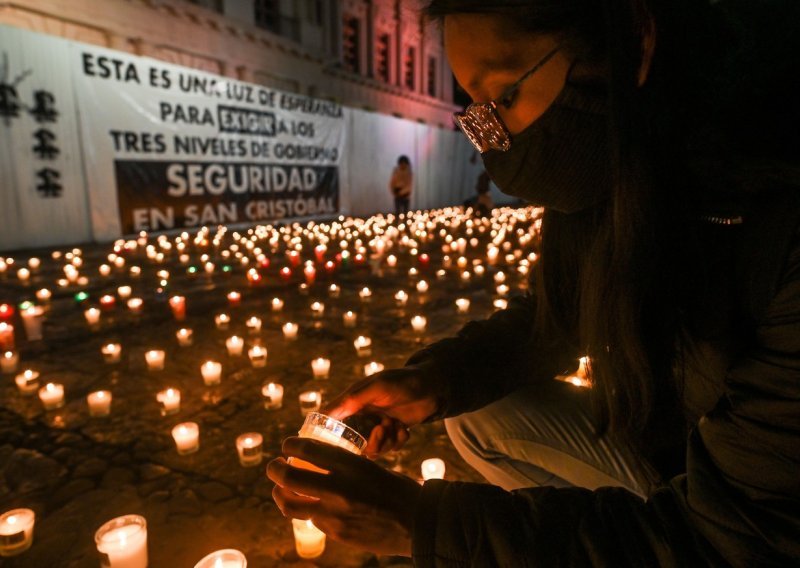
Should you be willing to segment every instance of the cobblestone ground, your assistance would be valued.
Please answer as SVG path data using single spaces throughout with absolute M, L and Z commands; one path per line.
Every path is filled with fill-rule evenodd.
M 151 567 L 190 568 L 207 553 L 224 547 L 243 550 L 251 567 L 316 565 L 334 567 L 409 565 L 405 559 L 378 557 L 329 541 L 324 555 L 314 561 L 300 560 L 294 551 L 291 523 L 280 515 L 271 498 L 272 484 L 264 476 L 266 462 L 278 454 L 282 439 L 297 432 L 302 420 L 297 400 L 299 392 L 313 386 L 329 398 L 363 375 L 363 364 L 374 359 L 387 367 L 400 366 L 422 344 L 453 334 L 469 319 L 490 315 L 495 289 L 492 269 L 464 284 L 454 263 L 444 279 L 434 274 L 442 266 L 442 242 L 438 237 L 419 246 L 431 256 L 430 266 L 420 266 L 420 277 L 431 283 L 428 294 L 418 294 L 407 270 L 419 264 L 407 248 L 395 248 L 399 265 L 378 275 L 365 266 L 341 265 L 333 277 L 321 278 L 303 295 L 297 285 L 303 280 L 299 268 L 289 285 L 279 280 L 278 269 L 286 264 L 282 248 L 274 254 L 259 286 L 248 287 L 243 266 L 223 273 L 220 267 L 237 259 L 212 258 L 218 267 L 213 277 L 189 274 L 173 249 L 158 266 L 147 260 L 142 247 L 124 254 L 127 264 L 103 279 L 97 269 L 111 250 L 110 246 L 83 247 L 81 273 L 90 276 L 88 286 L 61 288 L 55 285 L 65 260 L 51 260 L 50 251 L 36 251 L 43 264 L 24 285 L 13 274 L 35 253 L 15 254 L 16 263 L 0 279 L 0 301 L 17 305 L 45 286 L 54 292 L 45 316 L 43 341 L 27 342 L 18 315 L 14 319 L 21 369 L 31 368 L 41 372 L 41 383 L 56 382 L 65 385 L 66 406 L 45 413 L 37 397 L 20 396 L 10 373 L 0 380 L 0 512 L 15 507 L 30 507 L 37 513 L 34 546 L 21 556 L 0 560 L 0 566 L 12 568 L 98 567 L 93 538 L 95 530 L 108 519 L 132 512 L 147 517 Z M 437 455 L 447 463 L 447 479 L 478 481 L 475 473 L 456 455 L 440 423 L 417 428 L 405 449 L 380 459 L 386 465 L 418 478 L 421 460 Z M 133 315 L 118 297 L 115 309 L 103 313 L 99 329 L 88 328 L 82 310 L 126 283 L 146 302 L 142 315 Z M 253 468 L 241 468 L 233 442 L 240 433 L 258 431 L 264 435 L 264 464 Z M 253 369 L 246 357 L 228 357 L 224 342 L 233 333 L 245 338 L 247 347 L 258 341 L 270 350 L 266 369 Z M 170 435 L 171 427 L 186 420 L 200 424 L 201 449 L 191 456 L 178 456 Z M 85 395 L 101 388 L 114 393 L 110 417 L 90 418 Z M 266 380 L 284 384 L 286 391 L 282 410 L 264 410 L 259 389 Z M 168 386 L 182 390 L 180 414 L 162 417 L 154 395 Z M 200 364 L 209 358 L 223 363 L 223 381 L 218 387 L 205 387 L 200 375 Z M 327 381 L 313 380 L 309 361 L 318 355 L 332 359 L 331 374 Z M 166 370 L 148 372 L 143 352 L 154 347 L 166 350 Z M 179 324 L 172 316 L 166 299 L 175 293 L 187 297 L 187 319 Z M 105 365 L 99 348 L 112 340 L 123 344 L 122 363 Z M 359 333 L 373 338 L 373 355 L 368 359 L 358 358 L 351 342 Z M 466 257 L 485 259 L 489 227 L 474 247 L 467 246 Z M 194 344 L 179 348 L 174 334 L 181 326 L 194 329 Z M 300 329 L 297 341 L 284 341 L 280 326 L 287 321 L 298 322 Z M 428 329 L 421 335 L 413 332 L 408 320 L 417 313 L 427 317 Z M 244 321 L 253 314 L 264 319 L 260 334 L 248 335 Z M 358 312 L 358 327 L 349 330 L 342 325 L 342 313 L 348 309 Z M 224 311 L 233 318 L 227 331 L 216 330 L 213 316 Z M 461 296 L 472 301 L 469 315 L 457 315 L 453 300 Z M 157 269 L 172 273 L 164 294 L 157 293 Z M 242 292 L 241 306 L 230 308 L 225 295 L 233 288 Z M 316 299 L 325 303 L 324 318 L 313 318 L 308 306 Z M 401 288 L 411 296 L 405 308 L 397 307 L 392 295 Z M 518 290 L 524 278 L 506 267 L 512 290 Z M 269 301 L 278 295 L 287 303 L 280 313 L 272 312 Z M 372 301 L 364 304 L 357 293 L 364 285 L 373 289 Z M 333 281 L 342 287 L 340 298 L 328 298 L 327 287 Z M 73 295 L 82 288 L 90 294 L 88 303 L 78 304 Z M 197 257 L 203 251 L 191 248 L 191 264 L 202 267 Z M 136 263 L 144 269 L 137 279 L 127 269 Z

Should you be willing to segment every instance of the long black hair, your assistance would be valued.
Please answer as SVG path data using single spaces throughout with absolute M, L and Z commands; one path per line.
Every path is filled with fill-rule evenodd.
M 697 272 L 695 221 L 707 201 L 699 188 L 709 186 L 736 187 L 750 163 L 772 161 L 772 171 L 791 172 L 796 163 L 800 131 L 794 91 L 782 82 L 799 74 L 791 69 L 798 42 L 792 23 L 798 21 L 800 3 L 784 0 L 723 0 L 715 3 L 699 0 L 431 0 L 426 13 L 437 20 L 451 14 L 496 14 L 523 32 L 557 34 L 569 55 L 579 60 L 602 62 L 609 101 L 609 159 L 614 176 L 611 198 L 606 206 L 568 216 L 548 211 L 543 222 L 542 255 L 536 278 L 538 332 L 542 337 L 560 335 L 572 338 L 592 360 L 593 393 L 601 432 L 610 430 L 638 446 L 657 452 L 685 434 L 682 406 L 682 345 L 691 327 L 692 296 L 703 278 Z M 645 84 L 639 85 L 644 39 L 655 36 L 655 51 Z M 764 42 L 747 26 L 760 18 L 772 40 Z

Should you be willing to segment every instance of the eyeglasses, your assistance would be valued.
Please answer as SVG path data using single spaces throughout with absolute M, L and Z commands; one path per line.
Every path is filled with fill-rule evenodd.
M 511 147 L 511 136 L 497 110 L 499 104 L 508 109 L 513 103 L 516 95 L 522 83 L 542 67 L 561 49 L 559 44 L 539 61 L 518 80 L 510 86 L 498 97 L 488 102 L 472 103 L 462 112 L 454 113 L 453 117 L 455 122 L 472 144 L 481 154 L 491 149 L 506 151 Z

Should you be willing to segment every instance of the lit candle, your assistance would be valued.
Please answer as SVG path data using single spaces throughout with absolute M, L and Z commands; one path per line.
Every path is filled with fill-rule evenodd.
M 243 467 L 250 467 L 259 465 L 262 461 L 263 457 L 263 436 L 259 433 L 252 432 L 243 434 L 237 437 L 236 442 L 236 447 L 238 452 L 240 463 Z
M 98 270 L 101 276 L 106 277 L 111 273 L 111 267 L 107 264 L 104 264 L 100 265 Z
M 240 337 L 235 335 L 230 337 L 226 340 L 226 345 L 229 356 L 241 356 L 243 352 L 244 340 Z
M 28 261 L 28 266 L 29 266 L 31 270 L 37 270 L 41 265 L 41 261 L 39 258 L 35 257 L 31 257 Z
M 285 340 L 294 340 L 297 338 L 299 326 L 295 323 L 291 322 L 287 322 L 282 326 L 282 330 Z
M 493 307 L 499 310 L 503 310 L 507 308 L 508 302 L 508 301 L 502 298 L 498 298 L 493 301 Z
M 292 270 L 288 267 L 284 267 L 279 271 L 279 275 L 284 282 L 288 284 L 290 280 L 292 275 Z
M 500 271 L 498 271 L 494 276 L 494 282 L 497 284 L 502 284 L 506 279 L 504 272 Z
M 271 305 L 272 311 L 276 312 L 280 312 L 283 308 L 284 304 L 284 301 L 279 298 L 276 297 L 271 300 Z
M 357 320 L 357 314 L 351 311 L 348 311 L 343 314 L 343 323 L 344 327 L 348 328 L 352 328 L 356 326 Z
M 306 264 L 304 268 L 304 273 L 306 284 L 310 286 L 314 284 L 316 276 L 316 270 L 313 264 Z
M 7 320 L 13 317 L 14 309 L 12 305 L 5 303 L 0 304 L 0 320 Z
M 197 563 L 193 568 L 246 568 L 247 564 L 246 557 L 240 551 L 233 549 L 223 549 L 214 552 L 206 556 Z
M 312 360 L 311 364 L 313 375 L 315 379 L 328 379 L 331 364 L 330 360 L 326 358 L 319 357 Z
M 42 339 L 43 308 L 39 306 L 32 306 L 22 310 L 21 315 L 27 337 L 29 341 L 37 341 Z
M 306 559 L 316 558 L 323 554 L 325 549 L 326 535 L 313 524 L 311 520 L 292 519 L 293 530 L 296 550 L 299 557 Z
M 425 330 L 427 322 L 426 318 L 423 316 L 417 315 L 411 318 L 411 323 L 412 327 L 415 332 L 422 332 Z
M 20 268 L 17 272 L 17 276 L 20 281 L 26 283 L 29 281 L 30 277 L 30 270 L 26 268 Z
M 227 314 L 223 313 L 215 316 L 215 325 L 218 330 L 227 330 L 230 322 L 230 318 Z
M 52 296 L 52 294 L 50 290 L 46 288 L 42 288 L 36 292 L 36 298 L 41 302 L 49 302 Z
M 331 284 L 328 289 L 328 291 L 329 297 L 334 298 L 338 298 L 340 295 L 341 288 L 337 285 L 335 284 Z
M 172 430 L 172 435 L 176 445 L 178 455 L 187 455 L 196 452 L 199 448 L 199 425 L 194 422 L 185 422 L 175 426 Z
M 395 255 L 391 254 L 386 258 L 386 261 L 387 265 L 391 268 L 395 268 L 397 264 L 397 258 Z
M 176 321 L 183 321 L 186 316 L 186 300 L 184 296 L 174 296 L 170 298 L 169 303 L 171 309 L 174 317 Z
M 101 347 L 101 352 L 103 356 L 104 360 L 107 364 L 115 364 L 120 362 L 121 358 L 121 345 L 117 343 L 109 343 Z
M 140 314 L 144 303 L 141 298 L 130 298 L 127 302 L 127 306 L 130 311 L 136 315 Z
M 421 471 L 423 480 L 436 479 L 444 479 L 445 471 L 446 467 L 444 461 L 438 458 L 431 458 L 423 461 L 421 465 Z
M 252 316 L 246 320 L 246 326 L 248 330 L 251 335 L 256 335 L 261 332 L 262 324 L 262 320 L 256 316 Z
M 15 344 L 14 331 L 14 326 L 3 321 L 0 325 L 0 349 L 13 350 Z
M 118 286 L 117 293 L 121 300 L 126 300 L 131 297 L 132 291 L 132 287 L 125 285 L 123 286 Z
M 354 346 L 356 350 L 359 357 L 369 357 L 372 353 L 372 348 L 371 350 L 372 342 L 369 337 L 362 336 L 358 336 L 354 341 Z
M 110 295 L 103 295 L 99 300 L 101 308 L 105 311 L 109 311 L 114 308 L 116 300 L 114 296 Z
M 327 249 L 326 245 L 322 244 L 318 244 L 314 249 L 315 257 L 318 262 L 322 263 Z
M 471 279 L 471 273 L 467 270 L 465 270 L 461 272 L 460 277 L 462 281 L 467 282 Z
M 39 397 L 45 410 L 52 410 L 60 408 L 64 405 L 64 389 L 63 385 L 55 383 L 47 383 L 45 386 L 39 389 Z
M 402 307 L 406 305 L 408 298 L 408 294 L 404 291 L 400 289 L 394 296 L 396 303 L 398 307 Z
M 161 413 L 163 416 L 175 414 L 180 411 L 181 394 L 179 390 L 170 388 L 157 392 L 156 399 L 159 404 L 161 409 Z
M 429 291 L 429 286 L 428 284 L 425 280 L 421 280 L 417 283 L 416 287 L 417 291 L 421 294 L 427 293 L 428 289 Z
M 284 391 L 284 387 L 280 384 L 270 382 L 269 384 L 263 385 L 261 391 L 263 399 L 264 409 L 279 409 L 282 407 L 282 403 Z
M 32 543 L 35 520 L 35 513 L 31 509 L 23 508 L 9 510 L 0 516 L 0 557 L 11 557 L 22 553 L 29 549 Z
M 31 395 L 38 391 L 39 387 L 39 378 L 40 374 L 38 372 L 28 369 L 15 377 L 15 382 L 21 394 L 25 396 Z
M 457 298 L 455 302 L 457 309 L 458 314 L 464 314 L 468 313 L 470 305 L 470 300 L 465 298 Z
M 145 353 L 145 357 L 149 372 L 150 371 L 160 371 L 164 369 L 165 361 L 165 351 L 161 350 L 150 350 Z
M 16 352 L 10 351 L 6 351 L 0 358 L 0 372 L 8 374 L 13 373 L 17 370 L 19 360 L 19 356 Z
M 191 329 L 183 328 L 176 332 L 176 336 L 179 344 L 182 347 L 191 346 L 193 341 L 193 332 Z
M 212 386 L 220 384 L 221 378 L 222 364 L 214 361 L 206 361 L 201 366 L 201 374 L 206 386 Z
M 101 313 L 99 309 L 93 307 L 84 311 L 84 315 L 87 322 L 90 327 L 96 327 L 99 323 Z
M 374 361 L 369 363 L 364 366 L 364 372 L 365 376 L 370 376 L 374 374 L 378 373 L 384 370 L 384 365 L 380 363 Z
M 510 289 L 508 285 L 504 284 L 501 284 L 496 287 L 497 294 L 502 297 L 506 296 L 509 292 Z
M 324 304 L 320 302 L 313 302 L 310 307 L 313 317 L 319 318 L 323 316 L 325 308 Z
M 490 265 L 495 265 L 497 261 L 500 252 L 498 248 L 494 246 L 492 246 L 487 249 L 487 260 Z
M 100 391 L 92 392 L 87 396 L 87 400 L 89 408 L 90 416 L 95 417 L 102 417 L 110 415 L 112 396 L 111 391 L 103 390 Z
M 367 303 L 371 301 L 372 293 L 372 291 L 367 287 L 363 287 L 359 292 L 359 296 L 362 302 Z
M 255 368 L 262 368 L 266 366 L 268 353 L 266 348 L 258 345 L 256 345 L 248 350 L 248 354 L 251 364 Z
M 321 393 L 318 391 L 306 391 L 299 394 L 299 403 L 302 416 L 305 416 L 312 412 L 316 412 L 321 407 Z
M 96 546 L 101 558 L 100 566 L 110 568 L 147 568 L 148 564 L 147 537 L 147 528 L 145 518 L 138 515 L 126 515 L 107 522 L 98 529 L 95 535 Z
M 230 307 L 235 307 L 239 305 L 241 301 L 241 294 L 237 291 L 232 291 L 227 294 L 227 297 Z

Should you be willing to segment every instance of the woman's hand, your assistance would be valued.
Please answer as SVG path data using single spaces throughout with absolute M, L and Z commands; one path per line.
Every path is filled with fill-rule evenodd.
M 327 474 L 294 467 L 283 458 L 277 458 L 268 465 L 267 476 L 276 483 L 272 496 L 285 517 L 312 520 L 316 526 L 333 539 L 357 548 L 381 554 L 411 556 L 411 544 L 413 517 L 421 490 L 420 485 L 410 478 L 385 470 L 373 462 L 334 446 L 306 438 L 290 437 L 284 441 L 283 452 L 286 457 L 295 457 L 327 470 Z
M 371 376 L 352 385 L 323 409 L 324 413 L 340 420 L 358 413 L 373 414 L 381 416 L 381 423 L 372 429 L 365 452 L 369 457 L 402 447 L 409 438 L 409 428 L 425 421 L 436 413 L 441 403 L 440 399 L 430 386 L 436 381 L 425 380 L 424 374 L 430 371 L 421 366 L 411 365 L 405 367 L 387 370 Z

